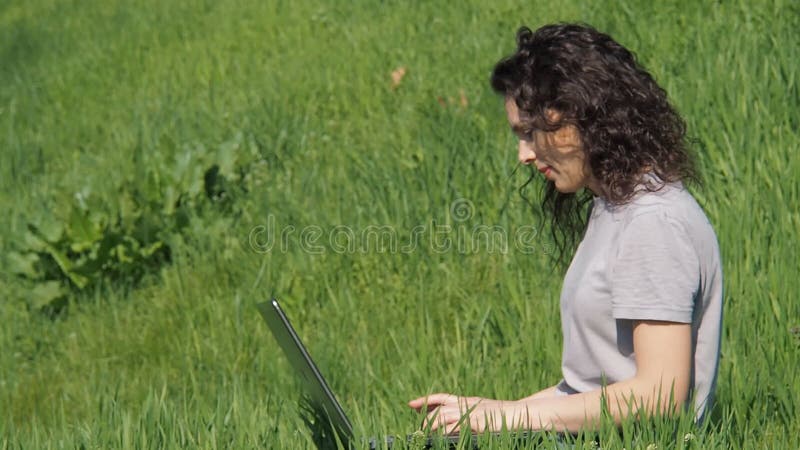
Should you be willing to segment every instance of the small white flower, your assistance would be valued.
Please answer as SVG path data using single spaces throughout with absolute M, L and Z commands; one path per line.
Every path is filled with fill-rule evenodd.
M 646 450 L 658 450 L 658 445 L 654 443 L 650 443 L 646 448 Z
M 684 442 L 687 443 L 688 443 L 696 439 L 695 435 L 692 433 L 686 433 L 684 437 Z

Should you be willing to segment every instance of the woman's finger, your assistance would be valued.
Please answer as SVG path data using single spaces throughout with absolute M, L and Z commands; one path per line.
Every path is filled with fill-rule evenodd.
M 446 434 L 451 434 L 458 426 L 461 417 L 458 408 L 438 407 L 427 415 L 423 423 L 423 429 L 434 431 L 441 428 Z
M 419 412 L 424 407 L 426 407 L 428 411 L 441 405 L 445 404 L 450 401 L 458 397 L 448 393 L 437 393 L 425 396 L 409 401 L 408 405 Z

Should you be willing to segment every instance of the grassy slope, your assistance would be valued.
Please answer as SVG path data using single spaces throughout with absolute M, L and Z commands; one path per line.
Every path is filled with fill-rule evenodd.
M 512 48 L 512 31 L 523 22 L 533 26 L 556 20 L 584 20 L 608 32 L 636 51 L 671 94 L 697 139 L 707 184 L 696 191 L 719 235 L 726 269 L 726 318 L 717 407 L 712 429 L 700 434 L 704 447 L 798 448 L 798 342 L 788 330 L 800 323 L 797 293 L 798 164 L 797 9 L 782 1 L 708 6 L 670 2 L 602 5 L 560 5 L 542 2 L 520 12 L 510 2 L 470 3 L 455 9 L 445 3 L 411 7 L 360 2 L 341 7 L 303 2 L 210 2 L 192 7 L 153 3 L 41 2 L 12 2 L 0 7 L 0 177 L 4 252 L 36 210 L 53 208 L 52 193 L 108 189 L 111 176 L 135 167 L 132 155 L 165 152 L 164 137 L 183 145 L 217 146 L 240 131 L 258 142 L 268 162 L 262 185 L 246 199 L 245 214 L 231 227 L 213 217 L 197 219 L 171 265 L 135 291 L 117 286 L 101 288 L 54 322 L 20 308 L 25 293 L 11 276 L 1 275 L 5 290 L 0 335 L 0 446 L 31 448 L 197 446 L 204 447 L 294 447 L 309 444 L 296 413 L 292 375 L 251 306 L 272 293 L 280 295 L 361 434 L 406 433 L 418 419 L 402 407 L 406 399 L 428 390 L 448 390 L 486 396 L 517 397 L 558 380 L 560 341 L 556 306 L 561 281 L 544 252 L 438 252 L 423 238 L 413 252 L 325 252 L 316 256 L 303 250 L 298 230 L 313 224 L 327 231 L 344 224 L 358 232 L 370 225 L 393 225 L 404 244 L 416 225 L 449 224 L 464 232 L 479 224 L 514 227 L 538 223 L 514 191 L 526 176 L 513 172 L 513 145 L 498 101 L 485 82 L 493 62 Z M 259 254 L 248 247 L 248 232 L 273 217 L 277 228 L 296 226 L 285 250 Z M 449 209 L 458 198 L 471 201 L 473 216 L 466 222 L 454 222 Z M 640 441 L 681 446 L 662 428 L 654 437 L 645 432 Z M 390 89 L 390 72 L 401 65 L 409 70 L 399 89 Z

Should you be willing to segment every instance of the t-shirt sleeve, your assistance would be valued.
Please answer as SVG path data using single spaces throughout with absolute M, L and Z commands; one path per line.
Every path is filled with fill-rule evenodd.
M 676 220 L 659 211 L 644 212 L 633 218 L 623 231 L 617 253 L 611 268 L 612 312 L 615 319 L 650 320 L 691 323 L 695 297 L 700 287 L 699 260 L 685 228 Z

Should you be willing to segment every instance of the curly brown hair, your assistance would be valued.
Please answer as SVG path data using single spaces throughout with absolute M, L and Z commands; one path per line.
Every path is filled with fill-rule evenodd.
M 685 123 L 669 102 L 666 93 L 637 61 L 635 55 L 608 36 L 585 24 L 555 24 L 542 27 L 534 32 L 524 26 L 517 32 L 517 52 L 496 63 L 491 78 L 492 89 L 509 99 L 513 99 L 520 111 L 520 119 L 527 128 L 552 132 L 567 124 L 577 127 L 592 174 L 604 189 L 599 195 L 612 204 L 623 204 L 631 200 L 638 190 L 656 191 L 667 183 L 681 180 L 699 182 L 693 159 L 687 144 Z M 586 223 L 583 208 L 591 198 L 591 193 L 559 193 L 551 181 L 545 181 L 541 207 L 551 213 L 552 231 L 562 261 L 566 252 L 571 249 L 583 233 Z M 546 111 L 559 111 L 556 122 Z M 656 177 L 643 180 L 645 172 L 652 172 Z M 522 189 L 532 182 L 534 170 Z

